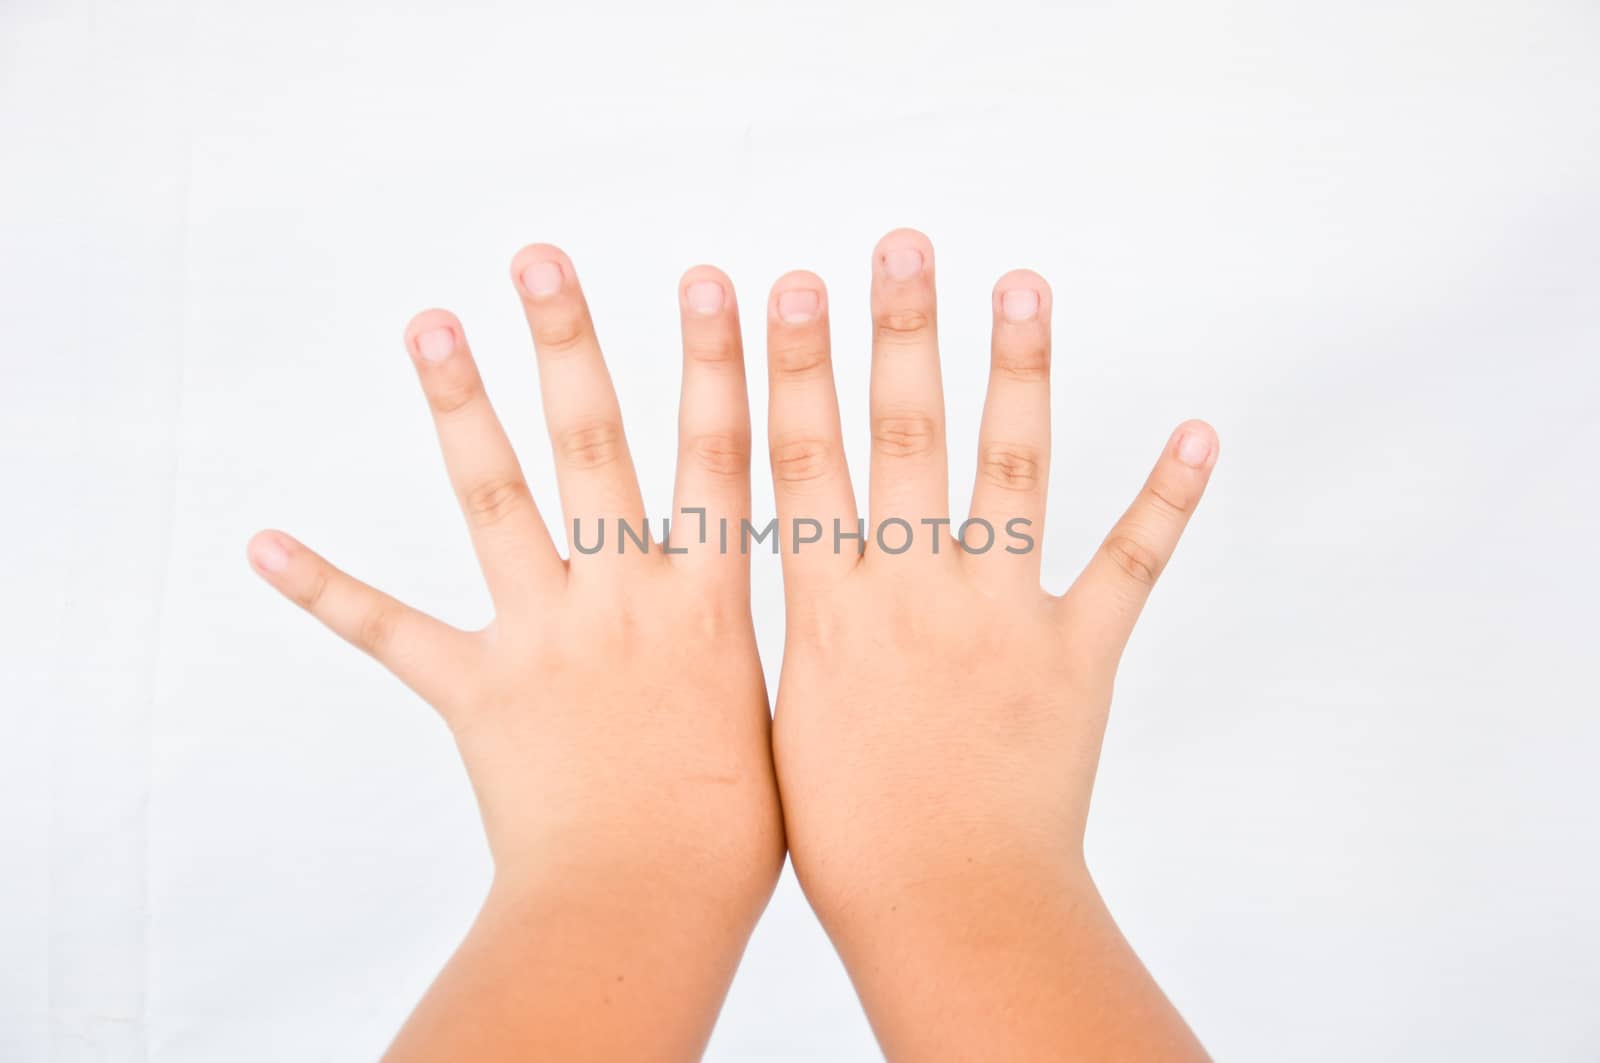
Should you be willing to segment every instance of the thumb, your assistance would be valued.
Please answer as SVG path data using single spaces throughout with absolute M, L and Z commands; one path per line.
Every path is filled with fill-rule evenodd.
M 1099 645 L 1090 648 L 1118 658 L 1156 582 L 1171 557 L 1190 517 L 1202 497 L 1220 449 L 1215 431 L 1203 421 L 1191 420 L 1177 427 L 1141 491 L 1123 517 L 1116 524 L 1064 598 L 1072 615 L 1088 619 L 1087 629 Z

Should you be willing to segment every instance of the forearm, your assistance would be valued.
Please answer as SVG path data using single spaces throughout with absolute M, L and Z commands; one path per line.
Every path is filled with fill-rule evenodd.
M 445 1059 L 484 1061 L 543 1059 L 682 1061 L 700 1057 L 760 906 L 717 903 L 710 897 L 684 897 L 655 889 L 645 880 L 612 884 L 573 880 L 568 883 L 497 881 L 468 935 L 398 1035 L 385 1059 L 391 1063 Z
M 1086 873 L 1045 876 L 967 871 L 954 876 L 924 880 L 858 905 L 848 918 L 830 929 L 888 1059 L 897 1061 L 992 1059 L 1205 1060 L 1205 1052 L 1124 939 Z

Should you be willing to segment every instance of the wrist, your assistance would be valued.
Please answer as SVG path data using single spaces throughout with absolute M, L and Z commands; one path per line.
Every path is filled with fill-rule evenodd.
M 771 885 L 735 883 L 729 876 L 690 881 L 633 867 L 589 865 L 583 868 L 497 869 L 478 920 L 503 928 L 507 946 L 524 954 L 526 967 L 581 975 L 602 968 L 664 985 L 677 977 L 716 993 L 725 988 L 771 892 Z
M 937 859 L 891 867 L 867 868 L 848 886 L 816 889 L 800 876 L 819 919 L 847 963 L 877 964 L 887 955 L 911 962 L 917 954 L 945 954 L 1013 948 L 1036 941 L 1042 926 L 1063 928 L 1092 919 L 1109 918 L 1079 851 L 1074 850 L 1041 858 L 1015 856 L 1004 859 Z
M 677 841 L 620 838 L 605 843 L 592 832 L 578 838 L 542 834 L 535 840 L 495 846 L 495 872 L 486 904 L 560 911 L 564 918 L 619 922 L 632 927 L 636 933 L 654 935 L 676 924 L 704 932 L 735 930 L 748 937 L 774 889 L 785 858 L 781 831 L 714 846 L 692 845 Z
M 564 853 L 561 860 L 498 866 L 480 913 L 432 992 L 420 1003 L 388 1059 L 438 1059 L 440 1044 L 454 1044 L 449 1058 L 511 1058 L 504 1047 L 515 1039 L 517 1059 L 688 1059 L 700 1056 L 762 904 L 749 895 L 705 882 L 653 878 L 636 863 L 590 853 Z M 719 910 L 712 898 L 738 896 L 738 900 Z
M 1043 1045 L 1072 1058 L 1205 1059 L 1205 1053 L 1129 947 L 1079 860 L 1075 868 L 1061 865 L 979 870 L 946 875 L 867 897 L 827 927 L 887 1057 L 904 1059 L 1035 1058 Z

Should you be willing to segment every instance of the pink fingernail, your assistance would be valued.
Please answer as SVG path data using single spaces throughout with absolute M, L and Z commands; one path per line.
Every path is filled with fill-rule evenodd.
M 777 313 L 781 320 L 788 324 L 795 325 L 807 323 L 817 315 L 820 304 L 819 293 L 813 290 L 798 289 L 782 292 L 777 299 Z
M 252 562 L 258 569 L 268 573 L 280 573 L 286 569 L 289 561 L 288 553 L 273 536 L 260 536 L 250 544 L 249 554 Z
M 885 275 L 894 280 L 907 280 L 920 274 L 924 265 L 924 257 L 917 248 L 896 248 L 885 253 L 884 260 Z
M 419 356 L 424 360 L 431 363 L 439 363 L 449 357 L 455 348 L 455 336 L 449 328 L 439 327 L 419 333 L 415 341 Z
M 540 261 L 531 264 L 525 268 L 521 275 L 523 286 L 532 296 L 544 296 L 554 294 L 561 289 L 563 281 L 562 269 L 556 262 Z
M 685 300 L 688 306 L 697 313 L 708 315 L 718 313 L 723 308 L 725 297 L 723 286 L 719 282 L 707 280 L 690 283 L 685 292 Z
M 1178 443 L 1177 454 L 1180 461 L 1193 468 L 1202 468 L 1213 453 L 1210 437 L 1201 432 L 1189 431 L 1183 434 Z
M 1006 320 L 1015 323 L 1021 323 L 1031 320 L 1036 316 L 1039 306 L 1039 297 L 1037 292 L 1031 289 L 1023 288 L 1003 292 L 1001 299 L 1001 311 Z

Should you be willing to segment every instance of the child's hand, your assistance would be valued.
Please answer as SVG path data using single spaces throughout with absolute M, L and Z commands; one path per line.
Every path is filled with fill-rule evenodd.
M 891 1059 L 1185 1058 L 1201 1049 L 1144 972 L 1100 904 L 1083 863 L 1081 842 L 1117 661 L 1141 608 L 1204 489 L 1219 450 L 1215 434 L 1200 421 L 1182 424 L 1167 443 L 1144 489 L 1069 591 L 1059 599 L 1040 590 L 1040 559 L 1050 443 L 1050 290 L 1041 277 L 1021 270 L 1002 277 L 993 294 L 992 366 L 970 516 L 987 521 L 966 528 L 967 553 L 934 521 L 950 517 L 931 245 L 918 233 L 899 230 L 881 241 L 873 261 L 870 504 L 864 556 L 848 541 L 834 553 L 833 524 L 854 532 L 858 515 L 843 452 L 830 360 L 826 295 L 819 277 L 797 272 L 778 281 L 768 306 L 771 457 L 784 551 L 788 628 L 773 741 L 792 857 L 804 889 L 838 948 Z M 822 541 L 795 547 L 795 520 L 820 523 Z M 805 523 L 797 537 L 814 538 L 817 524 Z
M 577 521 L 586 550 L 604 525 L 605 549 L 560 559 L 482 386 L 459 321 L 443 310 L 424 311 L 409 324 L 404 338 L 434 417 L 451 482 L 466 517 L 497 614 L 484 631 L 460 632 L 371 589 L 281 533 L 264 531 L 250 543 L 252 565 L 276 588 L 392 671 L 437 708 L 453 732 L 477 794 L 497 872 L 478 925 L 400 1035 L 392 1058 L 682 1059 L 695 1055 L 704 1043 L 740 953 L 780 871 L 785 845 L 768 747 L 769 713 L 750 619 L 747 557 L 700 543 L 694 526 L 671 537 L 674 554 L 617 547 L 619 518 L 639 531 L 645 516 L 614 393 L 571 262 L 553 246 L 532 246 L 517 255 L 512 271 L 534 339 L 567 530 Z M 736 307 L 728 278 L 704 266 L 687 273 L 679 287 L 685 350 L 676 505 L 706 508 L 709 523 L 749 516 L 749 417 Z

